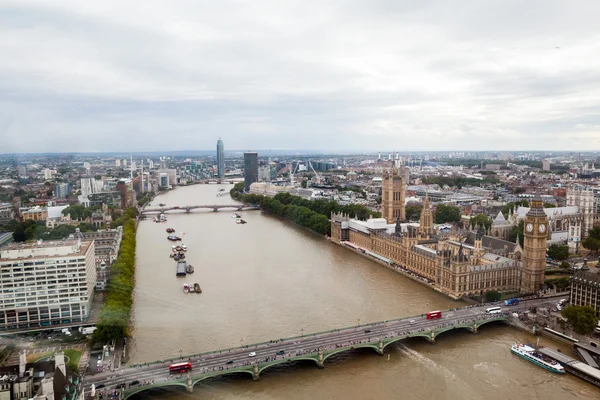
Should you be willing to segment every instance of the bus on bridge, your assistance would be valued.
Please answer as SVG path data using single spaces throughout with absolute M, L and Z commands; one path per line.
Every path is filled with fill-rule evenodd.
M 427 312 L 427 319 L 437 319 L 442 317 L 442 312 L 440 311 L 429 311 L 431 312 Z
M 192 370 L 192 364 L 189 362 L 182 362 L 184 363 L 179 363 L 171 364 L 169 368 L 170 369 L 170 373 L 184 373 L 189 371 Z

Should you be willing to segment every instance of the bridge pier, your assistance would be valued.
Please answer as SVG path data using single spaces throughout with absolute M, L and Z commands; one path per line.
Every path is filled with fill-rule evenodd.
M 213 207 L 213 212 L 217 212 L 218 210 L 218 209 L 216 206 L 214 209 Z
M 258 380 L 259 378 L 259 369 L 258 364 L 254 364 L 252 370 L 252 374 L 253 380 Z
M 430 338 L 429 336 L 428 340 L 431 344 L 435 344 L 435 331 L 432 330 L 430 334 Z
M 191 376 L 188 372 L 187 379 L 187 390 L 189 393 L 193 393 L 193 383 L 191 377 Z
M 324 357 L 322 349 L 319 349 L 318 355 L 318 359 L 317 364 L 320 369 L 324 368 Z
M 474 323 L 472 327 L 472 331 L 475 335 L 476 334 L 478 333 L 477 328 L 478 330 L 476 323 Z
M 378 349 L 376 350 L 379 355 L 383 356 L 384 354 L 384 345 L 382 340 L 380 338 L 378 344 Z
M 186 208 L 186 211 L 185 212 L 189 214 L 191 210 L 189 209 L 191 208 Z

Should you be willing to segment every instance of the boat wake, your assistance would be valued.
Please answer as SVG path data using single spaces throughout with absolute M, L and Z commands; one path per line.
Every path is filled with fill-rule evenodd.
M 452 385 L 454 388 L 459 389 L 463 399 L 472 398 L 478 398 L 478 394 L 468 383 L 457 376 L 450 370 L 431 359 L 401 343 L 397 343 L 396 346 L 401 353 L 408 358 L 422 365 L 429 370 L 434 371 L 442 375 L 447 383 Z

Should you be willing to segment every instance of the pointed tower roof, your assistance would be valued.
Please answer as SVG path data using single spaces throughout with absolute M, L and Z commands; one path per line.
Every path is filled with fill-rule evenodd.
M 504 214 L 502 214 L 502 211 L 498 211 L 498 214 L 492 223 L 492 225 L 508 225 L 508 222 L 505 217 L 504 219 Z

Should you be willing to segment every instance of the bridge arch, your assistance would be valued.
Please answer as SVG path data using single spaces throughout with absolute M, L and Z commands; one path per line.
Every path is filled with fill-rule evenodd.
M 378 347 L 376 343 L 365 343 L 363 344 L 358 344 L 347 347 L 339 348 L 333 350 L 324 355 L 323 360 L 324 361 L 334 355 L 342 353 L 347 351 L 354 350 L 362 348 L 369 348 L 375 350 L 376 352 L 378 351 Z
M 279 365 L 291 363 L 298 361 L 310 361 L 314 363 L 318 366 L 318 359 L 315 357 L 300 357 L 296 358 L 282 359 L 271 362 L 261 367 L 259 367 L 259 375 L 264 371 L 269 368 Z
M 251 375 L 249 376 L 253 376 L 253 373 L 250 365 L 246 367 L 243 367 L 243 369 L 233 369 L 229 370 L 217 371 L 214 373 L 209 375 L 205 375 L 198 378 L 194 380 L 193 378 L 192 382 L 192 386 L 194 386 L 198 383 L 205 380 L 212 378 L 240 373 L 246 373 Z
M 504 322 L 508 320 L 508 317 L 504 316 L 500 317 L 491 319 L 477 321 L 474 325 L 478 328 L 482 326 L 490 323 L 495 322 L 501 321 Z
M 436 338 L 441 334 L 446 332 L 453 331 L 461 329 L 464 329 L 472 333 L 474 332 L 473 326 L 471 325 L 462 324 L 460 325 L 450 326 L 442 328 L 439 329 L 434 331 L 435 338 Z
M 171 386 L 180 386 L 187 389 L 187 383 L 183 381 L 171 380 L 167 380 L 169 381 L 160 382 L 152 385 L 140 386 L 134 389 L 125 390 L 124 395 L 124 399 L 127 399 L 132 396 L 141 392 L 153 389 L 166 387 Z

